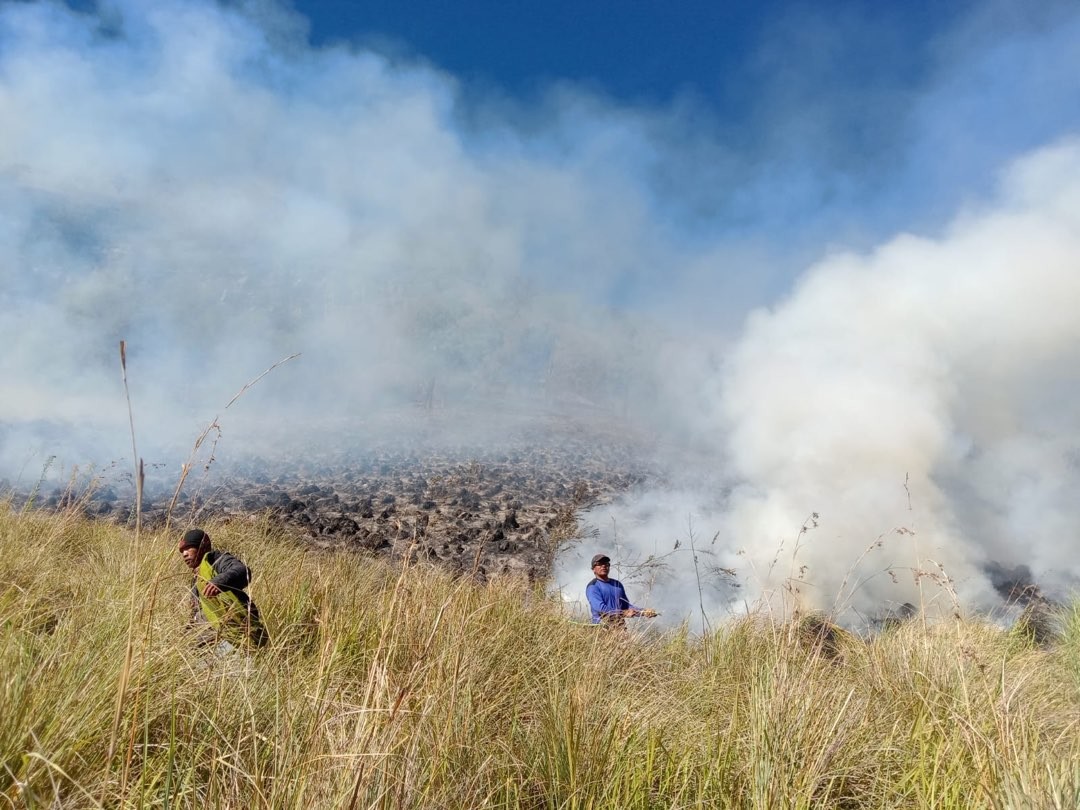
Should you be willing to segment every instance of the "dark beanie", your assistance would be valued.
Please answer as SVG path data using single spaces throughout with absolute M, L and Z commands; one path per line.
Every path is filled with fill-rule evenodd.
M 187 531 L 183 536 L 178 547 L 181 549 L 192 547 L 198 548 L 203 546 L 204 544 L 209 545 L 210 537 L 201 529 L 195 528 Z

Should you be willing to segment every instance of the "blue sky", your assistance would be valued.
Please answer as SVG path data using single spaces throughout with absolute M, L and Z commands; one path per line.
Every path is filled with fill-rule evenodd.
M 771 31 L 787 18 L 810 12 L 809 5 L 769 0 L 758 2 L 714 2 L 694 0 L 679 3 L 560 0 L 549 2 L 417 2 L 326 0 L 294 0 L 293 7 L 308 19 L 313 44 L 384 39 L 428 59 L 468 81 L 497 85 L 509 93 L 527 97 L 553 81 L 582 82 L 627 103 L 668 103 L 681 94 L 691 93 L 714 107 L 723 118 L 738 119 L 747 100 L 746 83 L 754 81 L 751 62 Z M 813 14 L 827 20 L 858 18 L 889 32 L 893 42 L 888 62 L 871 66 L 869 57 L 878 55 L 852 41 L 838 54 L 852 80 L 917 83 L 930 40 L 954 21 L 967 4 L 918 1 L 909 3 L 819 3 Z
M 614 2 L 346 2 L 342 0 L 294 0 L 293 7 L 308 23 L 310 43 L 319 46 L 347 43 L 433 64 L 456 78 L 464 99 L 504 97 L 526 111 L 538 109 L 556 88 L 568 86 L 625 109 L 664 111 L 682 118 L 694 142 L 676 147 L 690 165 L 681 167 L 679 155 L 667 155 L 658 170 L 659 187 L 674 190 L 661 205 L 680 224 L 702 219 L 714 230 L 752 229 L 771 239 L 782 230 L 791 244 L 806 244 L 800 262 L 837 240 L 863 247 L 896 230 L 930 231 L 958 206 L 993 189 L 995 173 L 1010 157 L 1053 139 L 1080 122 L 1080 100 L 1065 52 L 1077 45 L 1076 15 L 1065 2 L 871 2 Z M 765 164 L 773 182 L 763 189 L 757 168 Z M 710 164 L 716 182 L 701 183 L 703 164 Z
M 477 2 L 450 3 L 338 2 L 295 2 L 296 9 L 310 19 L 312 42 L 323 43 L 352 38 L 369 39 L 382 36 L 468 80 L 497 85 L 514 94 L 529 95 L 552 81 L 584 82 L 627 102 L 666 102 L 680 92 L 698 92 L 724 104 L 728 90 L 725 77 L 745 59 L 768 14 L 778 3 L 732 4 L 689 2 L 675 9 L 652 3 L 582 2 L 523 3 Z

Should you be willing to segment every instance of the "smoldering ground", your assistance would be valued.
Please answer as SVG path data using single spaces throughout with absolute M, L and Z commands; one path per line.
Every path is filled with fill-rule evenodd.
M 105 466 L 131 447 L 115 346 L 126 339 L 139 452 L 174 472 L 211 418 L 221 417 L 220 461 L 251 453 L 269 461 L 395 437 L 450 446 L 490 446 L 541 425 L 625 424 L 662 458 L 657 485 L 591 516 L 601 534 L 581 545 L 618 543 L 629 562 L 673 551 L 649 576 L 667 616 L 725 612 L 782 588 L 810 605 L 860 610 L 917 599 L 982 608 L 996 599 L 984 566 L 1028 564 L 1036 577 L 1067 586 L 1077 566 L 1068 544 L 1079 517 L 1066 496 L 1077 484 L 1076 333 L 1077 116 L 1077 12 L 1052 2 L 1023 17 L 1007 2 L 975 10 L 921 46 L 921 75 L 907 82 L 835 88 L 841 72 L 903 47 L 893 32 L 851 14 L 829 26 L 806 12 L 789 15 L 766 34 L 753 67 L 749 123 L 738 125 L 684 97 L 667 107 L 633 107 L 572 86 L 552 87 L 535 105 L 487 95 L 422 60 L 348 45 L 312 48 L 295 13 L 271 3 L 105 2 L 92 14 L 42 2 L 0 4 L 0 270 L 2 274 L 0 456 L 7 478 L 32 482 L 48 457 Z M 721 582 L 683 599 L 699 571 L 685 552 L 692 526 Z M 246 380 L 299 351 L 227 411 L 221 410 Z M 587 577 L 568 555 L 555 579 L 576 593 Z

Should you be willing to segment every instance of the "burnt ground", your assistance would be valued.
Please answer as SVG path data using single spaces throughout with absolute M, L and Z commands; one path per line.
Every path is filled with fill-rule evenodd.
M 549 577 L 559 547 L 579 536 L 578 514 L 633 490 L 659 486 L 684 473 L 687 462 L 699 470 L 710 459 L 679 455 L 679 474 L 656 460 L 665 456 L 656 446 L 618 426 L 590 424 L 587 428 L 553 420 L 485 444 L 439 442 L 426 435 L 406 445 L 369 441 L 345 428 L 314 440 L 307 429 L 302 443 L 289 445 L 279 439 L 273 453 L 235 458 L 232 448 L 214 458 L 215 446 L 194 459 L 178 493 L 179 463 L 148 462 L 142 517 L 145 527 L 181 530 L 216 519 L 237 520 L 270 519 L 313 549 L 347 549 L 362 555 L 430 563 L 478 580 L 510 575 L 534 582 Z M 10 496 L 14 508 L 75 509 L 93 518 L 133 524 L 135 495 L 130 460 L 116 462 L 74 482 L 55 469 L 51 481 L 15 487 L 0 478 L 0 497 Z M 1014 618 L 1040 644 L 1052 636 L 1051 618 L 1057 603 L 1044 594 L 1027 568 L 989 562 L 985 568 L 1004 605 L 1013 607 Z M 906 621 L 916 610 L 909 604 L 873 620 L 882 629 Z
M 314 548 L 348 549 L 397 560 L 427 561 L 480 580 L 507 575 L 534 581 L 548 577 L 558 547 L 578 532 L 577 515 L 580 510 L 606 501 L 659 475 L 625 444 L 597 442 L 595 437 L 561 437 L 540 443 L 535 436 L 493 448 L 466 447 L 430 449 L 375 448 L 345 449 L 269 458 L 250 457 L 232 464 L 212 459 L 194 464 L 176 495 L 179 473 L 170 481 L 163 466 L 148 465 L 142 512 L 143 525 L 153 529 L 169 524 L 178 530 L 216 518 L 241 519 L 268 517 Z M 13 495 L 18 508 L 32 497 L 35 508 L 77 508 L 95 519 L 134 522 L 132 474 L 117 462 L 112 476 L 101 475 L 88 487 L 60 487 Z

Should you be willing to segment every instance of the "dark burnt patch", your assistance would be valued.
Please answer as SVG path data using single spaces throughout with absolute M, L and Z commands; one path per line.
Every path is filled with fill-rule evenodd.
M 480 580 L 507 575 L 535 581 L 549 576 L 555 553 L 563 542 L 576 534 L 578 510 L 607 501 L 656 475 L 621 448 L 585 443 L 565 444 L 531 445 L 479 452 L 474 449 L 426 451 L 390 449 L 339 452 L 286 460 L 255 458 L 192 472 L 177 495 L 176 484 L 161 476 L 147 480 L 142 511 L 143 526 L 153 529 L 165 526 L 171 505 L 171 526 L 188 526 L 216 519 L 270 519 L 316 549 L 345 549 L 368 555 L 433 564 Z M 133 522 L 135 508 L 130 476 L 120 475 L 117 481 L 99 481 L 76 496 L 67 490 L 16 497 L 15 504 L 52 509 L 77 508 L 92 518 Z
M 1009 567 L 993 561 L 985 565 L 985 570 L 995 590 L 1007 604 L 1013 604 L 1026 605 L 1030 603 L 1043 601 L 1044 597 L 1028 566 L 1023 564 Z

